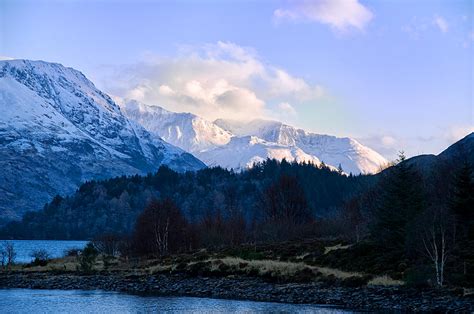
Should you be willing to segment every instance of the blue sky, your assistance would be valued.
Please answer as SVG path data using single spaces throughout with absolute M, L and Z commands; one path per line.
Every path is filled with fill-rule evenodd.
M 315 132 L 355 137 L 392 160 L 398 150 L 405 150 L 409 156 L 424 153 L 438 153 L 448 145 L 474 129 L 473 71 L 474 37 L 474 0 L 427 1 L 324 0 L 306 1 L 44 1 L 0 0 L 0 57 L 36 59 L 60 63 L 80 70 L 98 86 L 114 96 L 135 98 L 150 104 L 158 104 L 175 111 L 190 111 L 211 119 L 221 117 L 245 120 L 256 117 L 278 119 Z

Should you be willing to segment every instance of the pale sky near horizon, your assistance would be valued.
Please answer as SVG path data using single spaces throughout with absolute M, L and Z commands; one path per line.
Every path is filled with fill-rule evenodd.
M 90 0 L 46 1 L 0 0 L 0 58 L 19 58 L 57 62 L 80 70 L 100 88 L 113 96 L 133 98 L 149 104 L 157 104 L 171 110 L 192 112 L 209 119 L 222 117 L 244 120 L 255 118 L 272 118 L 319 133 L 354 137 L 393 160 L 400 149 L 410 156 L 425 153 L 439 153 L 450 144 L 474 130 L 473 72 L 474 38 L 474 0 L 377 1 L 373 0 L 255 1 L 144 1 Z

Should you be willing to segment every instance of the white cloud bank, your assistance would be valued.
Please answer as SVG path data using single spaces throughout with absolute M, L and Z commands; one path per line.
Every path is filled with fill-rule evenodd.
M 120 97 L 135 99 L 151 105 L 161 105 L 170 110 L 181 112 L 191 112 L 212 120 L 218 118 L 228 118 L 240 120 L 248 120 L 256 118 L 266 118 L 279 117 L 279 110 L 284 110 L 296 116 L 295 108 L 288 104 L 316 99 L 322 96 L 323 88 L 317 85 L 311 85 L 301 78 L 295 77 L 283 69 L 272 65 L 264 64 L 252 49 L 241 47 L 236 44 L 225 42 L 200 46 L 183 47 L 177 57 L 167 58 L 152 56 L 148 56 L 146 61 L 141 63 L 116 69 L 111 78 L 106 79 L 105 88 L 110 92 Z
M 448 23 L 443 17 L 439 16 L 435 16 L 433 22 L 438 28 L 442 33 L 447 33 L 449 29 L 449 27 Z
M 290 104 L 286 102 L 285 102 L 278 104 L 278 108 L 282 111 L 283 114 L 287 114 L 291 116 L 295 116 L 297 113 L 294 107 Z
M 362 31 L 373 18 L 374 14 L 357 0 L 300 0 L 298 1 L 292 1 L 288 8 L 280 8 L 274 11 L 274 17 L 277 22 L 285 20 L 294 21 L 316 22 L 328 25 L 332 28 L 339 31 L 344 31 L 352 27 Z

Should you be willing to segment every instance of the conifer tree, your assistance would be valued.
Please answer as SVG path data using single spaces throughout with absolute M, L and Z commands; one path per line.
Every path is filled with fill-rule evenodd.
M 453 189 L 451 193 L 449 204 L 452 211 L 455 214 L 458 228 L 458 237 L 462 240 L 474 240 L 474 181 L 472 178 L 472 170 L 468 161 L 465 161 L 455 176 L 453 184 Z
M 382 246 L 390 251 L 404 253 L 411 223 L 418 214 L 422 212 L 423 208 L 423 202 L 422 187 L 418 176 L 411 165 L 407 164 L 405 155 L 401 151 L 397 164 L 388 170 L 388 174 L 382 179 L 380 195 L 375 206 L 374 219 L 371 228 L 371 235 L 374 240 Z
M 340 163 L 339 162 L 338 169 L 338 173 L 341 174 L 343 173 L 343 169 Z

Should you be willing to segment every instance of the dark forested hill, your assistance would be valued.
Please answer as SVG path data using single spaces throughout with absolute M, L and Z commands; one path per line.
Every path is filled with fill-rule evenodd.
M 325 216 L 345 201 L 371 185 L 376 179 L 372 176 L 347 176 L 325 167 L 269 160 L 242 173 L 235 173 L 218 167 L 205 169 L 194 172 L 179 173 L 162 166 L 156 173 L 145 176 L 124 176 L 102 181 L 91 181 L 82 185 L 75 194 L 65 197 L 57 196 L 40 211 L 27 213 L 20 222 L 12 222 L 1 231 L 1 235 L 8 238 L 73 239 L 85 239 L 106 233 L 127 234 L 131 232 L 137 217 L 152 199 L 171 198 L 180 208 L 189 221 L 197 222 L 209 215 L 214 215 L 219 211 L 223 216 L 230 210 L 239 212 L 248 222 L 260 219 L 260 205 L 263 191 L 283 175 L 295 177 L 303 189 L 308 205 L 314 217 Z

